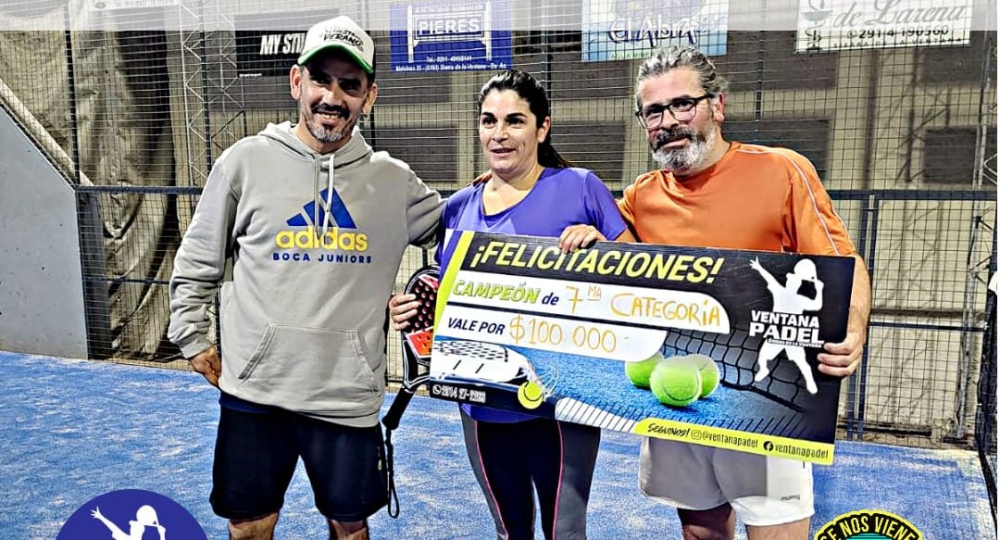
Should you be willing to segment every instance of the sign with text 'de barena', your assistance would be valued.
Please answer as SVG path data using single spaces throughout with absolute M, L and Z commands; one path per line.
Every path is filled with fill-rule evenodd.
M 796 43 L 796 52 L 816 52 L 858 49 L 879 49 L 907 47 L 969 46 L 975 5 L 972 0 L 958 0 L 946 4 L 929 0 L 799 0 Z

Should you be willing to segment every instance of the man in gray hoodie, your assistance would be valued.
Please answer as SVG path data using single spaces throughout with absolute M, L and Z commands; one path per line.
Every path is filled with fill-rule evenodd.
M 308 31 L 303 52 L 290 71 L 290 90 L 299 105 L 299 122 L 270 125 L 256 136 L 244 138 L 222 153 L 215 164 L 175 260 L 171 284 L 171 322 L 168 334 L 197 372 L 220 389 L 221 413 L 215 452 L 211 501 L 215 513 L 229 520 L 230 537 L 236 539 L 270 539 L 298 460 L 301 456 L 316 496 L 317 508 L 329 521 L 332 538 L 368 539 L 366 518 L 387 503 L 382 434 L 377 417 L 385 395 L 385 309 L 406 246 L 433 243 L 442 207 L 440 196 L 422 183 L 406 164 L 369 147 L 356 127 L 359 118 L 370 111 L 377 97 L 372 38 L 346 16 L 318 23 Z M 224 347 L 224 362 L 209 339 L 209 312 L 220 291 L 220 340 Z

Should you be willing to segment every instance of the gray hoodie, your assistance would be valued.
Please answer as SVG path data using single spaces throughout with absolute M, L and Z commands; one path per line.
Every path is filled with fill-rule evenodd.
M 220 309 L 222 368 L 220 387 L 224 392 L 257 404 L 271 405 L 351 426 L 375 426 L 384 396 L 385 354 L 385 309 L 406 246 L 433 243 L 443 204 L 439 195 L 421 182 L 405 163 L 370 148 L 356 129 L 348 143 L 332 154 L 318 155 L 296 137 L 287 121 L 244 139 L 223 152 L 215 164 L 176 257 L 170 284 L 171 316 L 168 338 L 189 358 L 209 348 L 210 309 L 221 284 Z

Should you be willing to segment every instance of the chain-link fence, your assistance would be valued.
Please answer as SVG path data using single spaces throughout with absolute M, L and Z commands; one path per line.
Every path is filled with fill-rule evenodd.
M 364 119 L 361 130 L 371 145 L 408 162 L 425 181 L 444 192 L 459 188 L 486 168 L 476 135 L 475 94 L 492 72 L 477 68 L 515 67 L 532 73 L 546 85 L 553 103 L 553 143 L 578 166 L 592 168 L 616 193 L 654 165 L 633 115 L 634 76 L 645 50 L 673 37 L 658 18 L 616 18 L 608 32 L 592 32 L 601 9 L 663 11 L 661 5 L 621 2 L 449 2 L 480 24 L 463 43 L 442 46 L 438 26 L 461 22 L 435 10 L 444 3 L 372 1 L 331 7 L 285 1 L 228 3 L 169 1 L 147 3 L 33 0 L 4 5 L 6 31 L 0 31 L 0 101 L 77 190 L 90 356 L 94 358 L 160 363 L 183 368 L 178 352 L 164 337 L 168 314 L 167 283 L 175 252 L 214 160 L 230 145 L 271 123 L 297 119 L 297 106 L 289 95 L 288 71 L 310 23 L 346 13 L 371 29 L 376 42 L 379 94 L 373 114 Z M 987 268 L 995 263 L 996 181 L 996 32 L 937 25 L 928 35 L 862 37 L 832 45 L 821 27 L 759 28 L 734 23 L 741 6 L 709 1 L 707 18 L 729 9 L 730 29 L 707 34 L 702 43 L 730 81 L 723 132 L 728 139 L 793 148 L 814 162 L 872 273 L 875 306 L 863 370 L 844 385 L 841 416 L 845 437 L 880 437 L 912 444 L 971 443 L 983 363 Z M 405 259 L 398 280 L 401 285 L 428 255 L 414 248 Z M 801 19 L 815 26 L 835 16 L 830 13 L 803 8 Z M 399 377 L 398 341 L 390 340 L 391 376 Z M 617 51 L 622 41 L 634 49 Z

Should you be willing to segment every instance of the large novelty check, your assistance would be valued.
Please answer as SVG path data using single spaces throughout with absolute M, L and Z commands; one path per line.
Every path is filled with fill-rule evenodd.
M 631 244 L 603 243 L 568 254 L 560 252 L 555 239 L 462 232 L 449 241 L 450 264 L 442 273 L 435 314 L 435 328 L 428 385 L 433 397 L 650 436 L 826 464 L 832 463 L 840 380 L 818 372 L 816 358 L 824 342 L 837 342 L 845 337 L 854 264 L 853 258 Z

